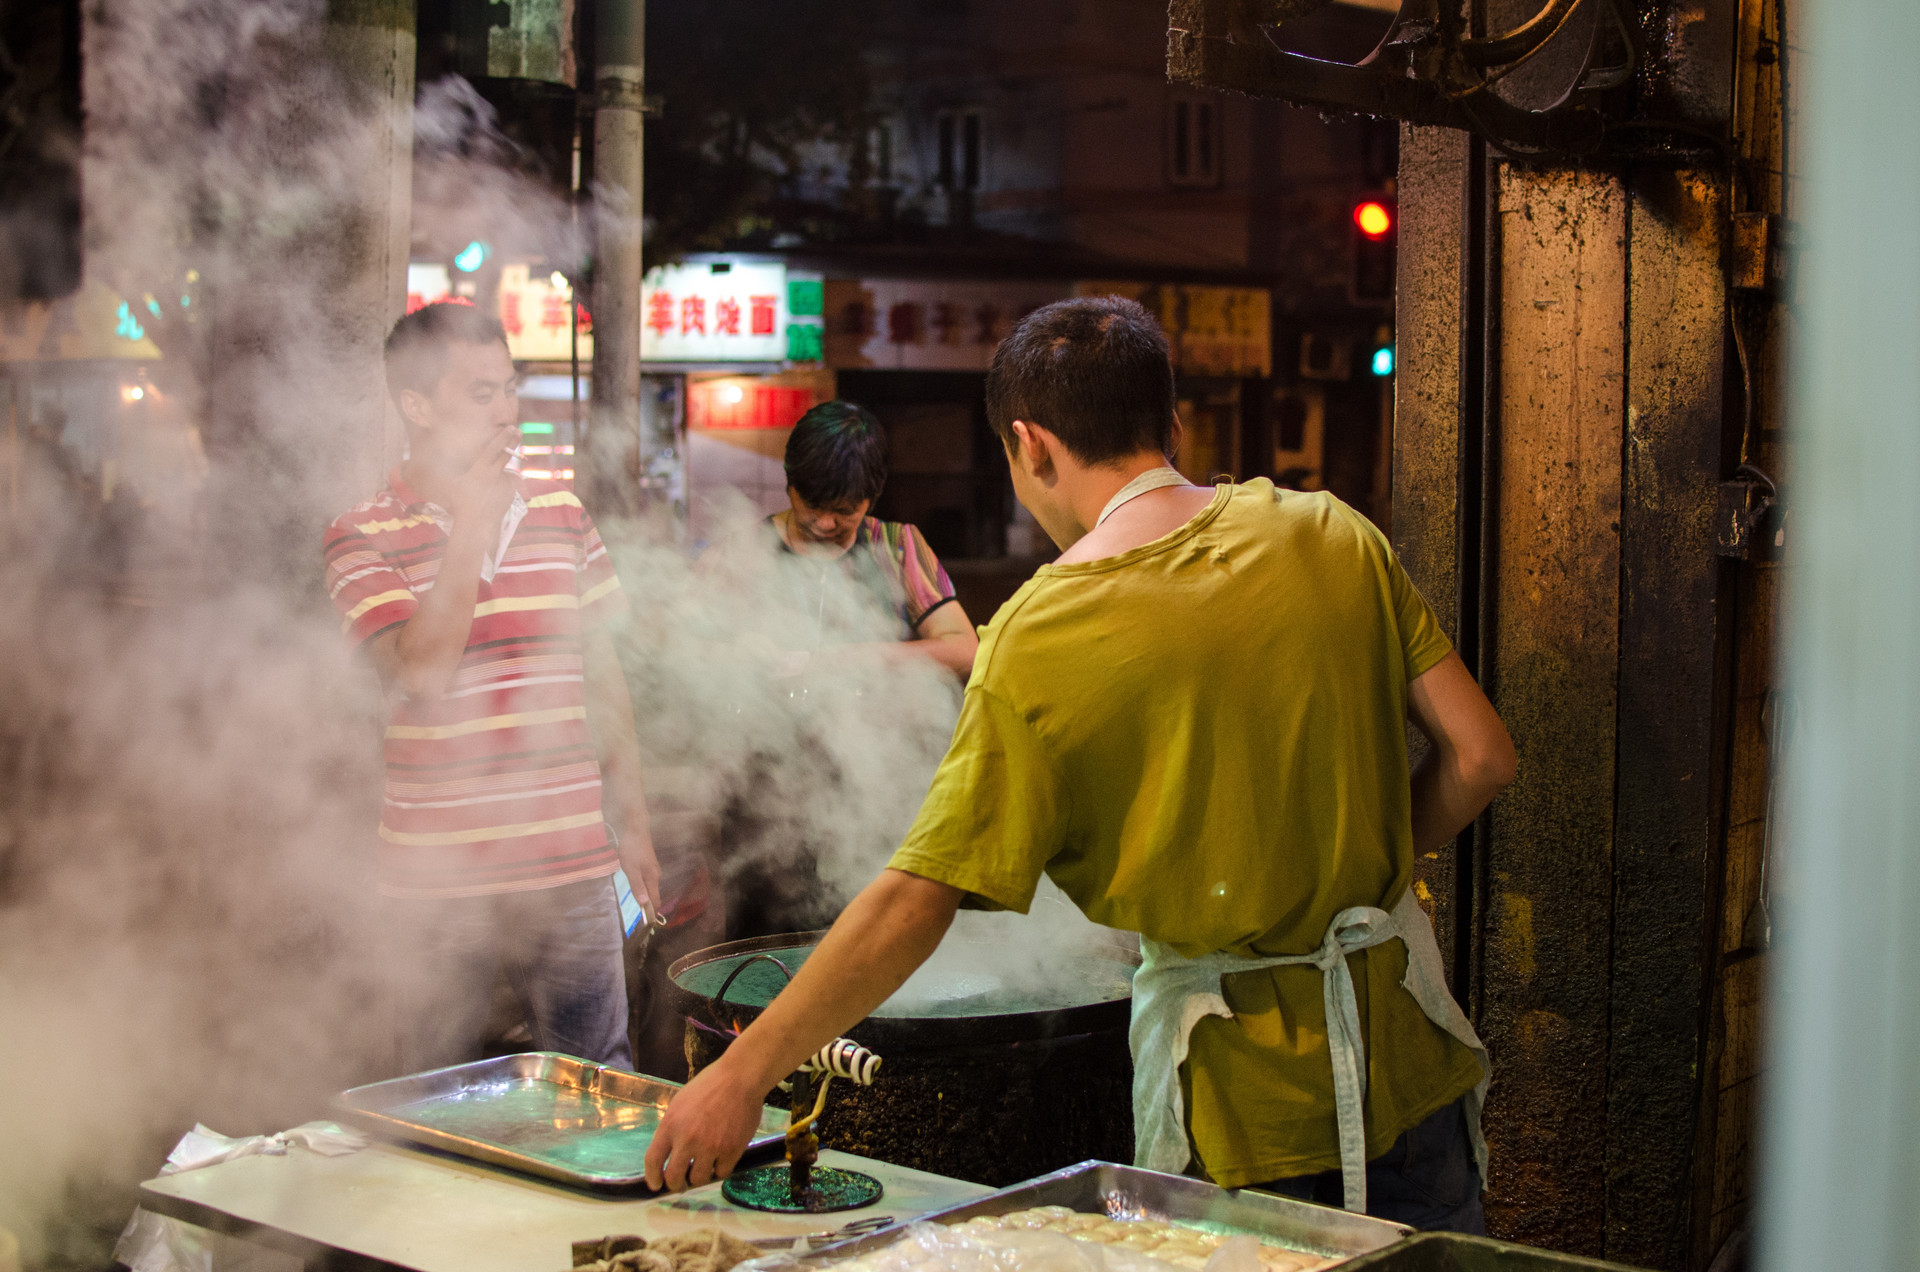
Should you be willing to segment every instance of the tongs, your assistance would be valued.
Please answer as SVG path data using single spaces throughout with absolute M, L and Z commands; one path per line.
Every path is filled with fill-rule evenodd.
M 880 1231 L 896 1224 L 897 1220 L 893 1216 L 875 1215 L 853 1221 L 836 1230 L 786 1236 L 749 1238 L 748 1243 L 763 1249 L 776 1250 L 795 1248 L 804 1243 L 807 1249 Z

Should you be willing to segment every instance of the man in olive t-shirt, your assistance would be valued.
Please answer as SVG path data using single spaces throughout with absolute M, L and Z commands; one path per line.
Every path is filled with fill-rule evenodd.
M 1149 315 L 1129 301 L 1066 301 L 1030 315 L 996 353 L 988 387 L 990 417 L 1006 442 L 1017 495 L 1066 552 L 1012 597 L 985 632 L 954 741 L 915 824 L 887 871 L 856 900 L 787 993 L 674 1103 L 647 1159 L 650 1178 L 678 1188 L 726 1172 L 747 1140 L 761 1095 L 810 1052 L 877 1006 L 934 947 L 961 902 L 1025 910 L 1044 871 L 1096 921 L 1142 933 L 1151 966 L 1192 962 L 1232 1014 L 1205 1016 L 1190 1028 L 1178 1085 L 1188 1141 L 1176 1154 L 1227 1187 L 1255 1183 L 1338 1204 L 1342 1158 L 1322 969 L 1299 961 L 1359 913 L 1404 915 L 1414 852 L 1436 849 L 1469 823 L 1513 773 L 1511 742 L 1377 530 L 1331 495 L 1278 491 L 1265 481 L 1208 490 L 1188 486 L 1164 461 L 1178 441 L 1166 344 Z M 1486 1078 L 1471 1030 L 1411 994 L 1410 952 L 1433 943 L 1422 916 L 1413 931 L 1345 955 L 1365 1063 L 1354 1126 L 1364 1128 L 1363 1196 L 1369 1212 L 1426 1227 L 1480 1228 L 1476 1102 L 1462 1103 Z M 1434 744 L 1418 772 L 1408 773 L 1404 723 L 1410 717 Z M 1137 1070 L 1179 1060 L 1139 1053 Z

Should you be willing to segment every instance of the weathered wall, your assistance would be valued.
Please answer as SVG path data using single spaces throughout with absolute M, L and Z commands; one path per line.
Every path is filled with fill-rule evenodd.
M 1701 1067 L 1720 886 L 1723 706 L 1727 673 L 1726 568 L 1711 552 L 1710 516 L 1728 455 L 1724 420 L 1725 296 L 1720 270 L 1727 192 L 1718 180 L 1666 168 L 1605 172 L 1490 164 L 1476 142 L 1437 130 L 1408 129 L 1403 137 L 1395 540 L 1411 574 L 1441 614 L 1517 740 L 1521 775 L 1470 837 L 1419 866 L 1442 932 L 1455 935 L 1455 981 L 1494 1053 L 1489 1228 L 1508 1238 L 1658 1267 L 1686 1267 L 1696 1245 L 1694 1192 L 1703 1115 Z
M 1518 780 L 1491 810 L 1486 865 L 1487 905 L 1478 920 L 1483 948 L 1480 1019 L 1502 1071 L 1489 1104 L 1490 1226 L 1513 1239 L 1600 1254 L 1606 1076 L 1616 682 L 1618 659 L 1620 466 L 1625 360 L 1627 195 L 1620 181 L 1602 173 L 1505 168 L 1497 185 L 1498 373 L 1489 395 L 1498 413 L 1488 460 L 1497 533 L 1485 582 L 1493 601 L 1483 684 L 1516 740 L 1521 758 Z
M 1692 1243 L 1688 1195 L 1700 1102 L 1699 1069 L 1704 990 L 1714 928 L 1709 911 L 1720 857 L 1716 704 L 1724 701 L 1725 563 L 1708 550 L 1725 445 L 1722 418 L 1726 298 L 1719 268 L 1727 193 L 1719 178 L 1654 169 L 1634 174 L 1630 185 L 1627 403 L 1623 481 L 1618 739 L 1605 1145 L 1605 1249 L 1609 1258 L 1655 1266 L 1682 1266 Z

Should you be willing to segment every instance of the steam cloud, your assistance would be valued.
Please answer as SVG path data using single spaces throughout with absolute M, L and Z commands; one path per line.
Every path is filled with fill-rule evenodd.
M 273 1131 L 322 1114 L 332 1092 L 393 1073 L 380 993 L 396 975 L 368 882 L 380 786 L 378 685 L 346 648 L 320 588 L 319 530 L 374 487 L 397 450 L 366 314 L 354 310 L 341 274 L 393 266 L 366 209 L 384 207 L 406 119 L 329 68 L 319 0 L 122 0 L 89 9 L 86 39 L 88 274 L 123 295 L 164 297 L 167 311 L 149 324 L 167 359 L 155 366 L 151 421 L 186 440 L 163 476 L 122 488 L 100 514 L 101 478 L 70 462 L 76 449 L 110 465 L 132 434 L 89 436 L 56 394 L 23 401 L 19 484 L 0 565 L 0 987 L 0 1224 L 22 1236 L 28 1261 L 94 1263 L 173 1141 L 197 1119 L 232 1134 Z M 713 812 L 736 800 L 765 823 L 764 852 L 803 844 L 819 854 L 824 886 L 841 901 L 873 876 L 910 821 L 952 729 L 959 686 L 937 667 L 858 666 L 811 680 L 805 697 L 757 672 L 748 633 L 777 633 L 793 616 L 689 561 L 670 525 L 603 523 L 635 612 L 619 636 L 661 805 Z M 480 222 L 503 249 L 570 266 L 583 246 L 567 208 L 518 176 L 470 88 L 429 85 L 410 121 L 421 162 L 412 175 L 414 237 L 432 239 Z M 1093 928 L 1054 904 L 1043 923 L 993 927 L 1006 977 L 1036 976 Z M 100 587 L 105 575 L 145 580 L 139 596 Z M 752 511 L 737 503 L 725 517 L 742 534 Z

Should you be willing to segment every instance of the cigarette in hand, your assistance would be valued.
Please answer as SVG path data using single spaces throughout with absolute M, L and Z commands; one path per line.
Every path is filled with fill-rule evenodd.
M 511 448 L 511 456 L 506 465 L 504 471 L 517 474 L 521 472 L 523 455 L 521 446 L 517 445 Z

